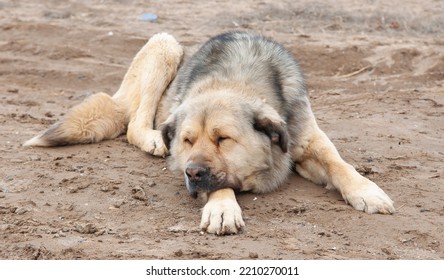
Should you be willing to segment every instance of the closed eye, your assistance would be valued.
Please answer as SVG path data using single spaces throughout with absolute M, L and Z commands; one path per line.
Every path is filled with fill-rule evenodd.
M 185 138 L 184 141 L 185 144 L 192 146 L 193 144 L 193 143 L 189 138 Z
M 228 137 L 218 137 L 217 139 L 217 143 L 218 145 L 225 141 L 226 140 L 230 138 Z

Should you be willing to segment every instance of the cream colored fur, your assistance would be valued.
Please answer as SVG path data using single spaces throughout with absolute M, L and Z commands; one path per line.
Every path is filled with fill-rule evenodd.
M 89 97 L 82 103 L 74 107 L 68 112 L 63 121 L 57 123 L 49 129 L 24 143 L 24 146 L 50 146 L 65 145 L 75 143 L 81 144 L 86 143 L 92 143 L 114 138 L 125 132 L 126 126 L 126 117 L 125 108 L 120 104 L 116 102 L 108 95 L 104 93 L 98 93 Z
M 113 98 L 117 102 L 128 108 L 128 113 L 129 120 L 127 135 L 129 143 L 134 145 L 151 154 L 158 156 L 165 156 L 168 151 L 163 143 L 160 131 L 154 130 L 154 121 L 159 102 L 168 85 L 173 79 L 183 56 L 183 49 L 172 36 L 164 33 L 154 35 L 136 56 L 128 71 L 125 76 L 121 86 Z
M 27 146 L 52 146 L 74 144 L 92 143 L 107 139 L 114 138 L 127 131 L 128 141 L 145 151 L 157 156 L 165 156 L 167 152 L 159 131 L 154 130 L 154 120 L 159 102 L 167 87 L 174 77 L 183 56 L 183 49 L 173 37 L 165 33 L 161 33 L 153 36 L 134 58 L 119 89 L 112 98 L 104 93 L 95 94 L 70 110 L 64 119 L 57 123 L 52 127 L 23 144 Z
M 329 188 L 335 188 L 340 192 L 346 203 L 352 205 L 355 209 L 369 213 L 380 213 L 387 214 L 394 213 L 393 201 L 389 198 L 387 194 L 373 182 L 359 174 L 354 167 L 344 161 L 340 156 L 335 147 L 323 131 L 322 132 L 313 119 L 311 125 L 306 127 L 305 142 L 305 147 L 295 147 L 292 153 L 293 159 L 297 162 L 296 169 L 300 175 L 318 184 L 325 185 Z
M 201 222 L 200 226 L 202 230 L 219 235 L 239 233 L 237 232 L 245 227 L 245 225 L 242 216 L 242 212 L 240 207 L 237 202 L 234 191 L 230 187 L 225 189 L 221 189 L 213 192 L 208 195 L 208 201 L 203 209 Z

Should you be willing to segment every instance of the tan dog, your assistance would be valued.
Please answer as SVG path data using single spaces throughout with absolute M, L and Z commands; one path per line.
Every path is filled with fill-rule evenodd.
M 154 35 L 135 57 L 118 91 L 112 98 L 102 93 L 92 96 L 70 111 L 66 118 L 24 144 L 28 146 L 51 146 L 84 143 L 91 143 L 113 138 L 127 131 L 128 141 L 155 156 L 165 156 L 170 152 L 169 163 L 171 169 L 184 175 L 189 193 L 194 197 L 200 192 L 207 195 L 208 200 L 203 210 L 201 228 L 209 233 L 224 234 L 236 233 L 244 227 L 241 210 L 236 200 L 235 191 L 269 192 L 275 189 L 285 182 L 293 164 L 300 175 L 318 184 L 337 189 L 346 201 L 356 209 L 370 213 L 394 213 L 393 201 L 374 183 L 361 175 L 350 165 L 344 162 L 329 139 L 319 128 L 312 113 L 302 76 L 296 61 L 287 50 L 275 42 L 254 34 L 243 32 L 232 32 L 219 35 L 209 40 L 189 59 L 180 66 L 183 53 L 182 47 L 168 34 Z

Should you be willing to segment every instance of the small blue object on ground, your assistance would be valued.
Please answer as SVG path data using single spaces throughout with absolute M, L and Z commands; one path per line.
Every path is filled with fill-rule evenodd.
M 156 14 L 150 13 L 144 13 L 138 17 L 139 20 L 144 21 L 155 22 L 157 20 L 158 16 Z

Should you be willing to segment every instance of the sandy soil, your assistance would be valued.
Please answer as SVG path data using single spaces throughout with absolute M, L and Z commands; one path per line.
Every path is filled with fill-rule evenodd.
M 444 259 L 444 193 L 443 189 L 444 151 L 444 2 L 431 0 L 362 1 L 348 0 L 319 2 L 309 1 L 209 1 L 196 5 L 195 1 L 87 0 L 52 1 L 23 0 L 19 1 L 0 1 L 0 259 L 357 259 Z M 166 168 L 165 160 L 149 156 L 127 143 L 125 137 L 92 145 L 47 149 L 21 147 L 23 142 L 61 118 L 68 109 L 92 93 L 100 91 L 115 92 L 133 56 L 149 37 L 158 32 L 168 31 L 186 46 L 194 46 L 220 32 L 234 29 L 252 30 L 278 40 L 294 53 L 305 73 L 314 110 L 320 125 L 331 138 L 344 158 L 364 174 L 379 184 L 396 202 L 397 213 L 389 216 L 363 214 L 346 205 L 337 193 L 312 184 L 295 174 L 279 191 L 265 195 L 243 194 L 238 197 L 247 225 L 245 232 L 239 235 L 221 237 L 200 233 L 198 227 L 202 202 L 189 197 L 181 178 L 175 178 Z M 137 18 L 146 11 L 159 15 L 156 22 L 141 21 Z

